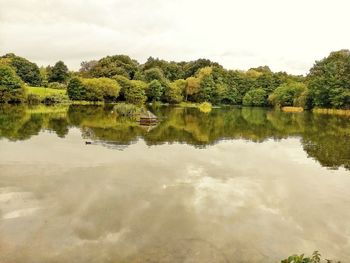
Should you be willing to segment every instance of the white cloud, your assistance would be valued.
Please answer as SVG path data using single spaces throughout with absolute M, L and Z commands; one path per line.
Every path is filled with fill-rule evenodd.
M 95 59 L 106 55 L 127 54 L 142 62 L 150 56 L 179 61 L 204 57 L 217 61 L 226 67 L 244 69 L 267 64 L 274 70 L 281 70 L 304 75 L 315 61 L 325 56 L 331 51 L 350 47 L 350 37 L 347 33 L 350 19 L 346 11 L 350 9 L 348 0 L 282 0 L 218 0 L 214 1 L 198 0 L 101 0 L 97 1 L 87 0 L 45 0 L 0 0 L 0 53 L 13 52 L 41 64 L 52 64 L 61 59 L 65 61 L 71 69 L 77 69 L 82 60 Z

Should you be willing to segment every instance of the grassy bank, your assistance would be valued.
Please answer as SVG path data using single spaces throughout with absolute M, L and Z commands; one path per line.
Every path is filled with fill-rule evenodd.
M 27 93 L 28 95 L 31 94 L 37 95 L 39 97 L 43 99 L 48 96 L 59 96 L 63 98 L 68 99 L 67 93 L 65 89 L 55 89 L 43 87 L 37 87 L 27 86 L 26 89 L 27 89 Z
M 86 101 L 74 101 L 70 100 L 65 89 L 56 89 L 44 87 L 38 87 L 26 86 L 27 97 L 28 96 L 33 95 L 38 97 L 39 102 L 43 102 L 48 99 L 53 98 L 55 104 L 67 104 L 88 105 L 100 105 L 104 104 L 104 103 L 100 101 L 96 102 Z

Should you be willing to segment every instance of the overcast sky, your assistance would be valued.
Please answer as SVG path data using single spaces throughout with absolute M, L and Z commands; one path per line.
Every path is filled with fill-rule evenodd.
M 78 69 L 81 61 L 95 59 L 114 54 L 127 54 L 143 63 L 149 56 L 178 61 L 206 58 L 216 61 L 230 69 L 247 69 L 261 65 L 269 65 L 273 71 L 285 71 L 297 74 L 306 74 L 316 59 L 324 58 L 329 52 L 350 47 L 350 14 L 350 0 L 344 0 L 161 0 L 0 0 L 0 54 L 12 52 L 25 57 L 41 65 L 53 64 L 58 60 L 63 60 L 70 69 Z

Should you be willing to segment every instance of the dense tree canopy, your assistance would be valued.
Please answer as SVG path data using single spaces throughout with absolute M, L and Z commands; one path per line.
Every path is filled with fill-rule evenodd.
M 346 108 L 350 108 L 350 50 L 341 50 L 336 52 L 332 52 L 329 56 L 315 63 L 307 77 L 308 86 L 310 90 L 310 95 L 312 99 L 313 106 L 317 107 Z
M 23 85 L 22 80 L 17 76 L 15 71 L 9 66 L 0 64 L 0 102 L 3 103 L 21 102 L 25 100 L 25 96 L 24 95 L 25 91 Z
M 122 76 L 115 76 L 114 79 L 118 82 L 121 87 L 121 94 L 120 98 L 121 100 L 125 100 L 126 102 L 136 104 L 140 104 L 144 103 L 147 99 L 146 95 L 146 91 L 148 86 L 145 82 L 138 80 L 130 80 Z
M 40 86 L 41 84 L 41 77 L 40 73 L 39 68 L 35 63 L 31 62 L 26 59 L 22 57 L 17 56 L 13 54 L 7 54 L 2 57 L 0 57 L 6 61 L 7 59 L 7 64 L 13 67 L 15 70 L 18 76 L 26 83 L 33 86 Z
M 243 105 L 246 106 L 265 106 L 266 104 L 267 94 L 264 89 L 260 88 L 256 88 L 258 89 L 254 89 L 247 92 L 243 98 Z
M 106 101 L 115 100 L 137 103 L 148 101 L 161 101 L 171 103 L 178 103 L 185 101 L 200 103 L 207 102 L 214 104 L 222 104 L 260 106 L 272 105 L 277 107 L 286 106 L 299 106 L 305 108 L 319 107 L 334 108 L 350 108 L 350 50 L 341 50 L 336 52 L 332 52 L 328 57 L 316 62 L 307 77 L 291 75 L 284 72 L 274 72 L 267 66 L 254 67 L 246 71 L 234 70 L 228 70 L 217 63 L 206 59 L 202 59 L 186 62 L 167 61 L 151 57 L 142 65 L 128 56 L 124 55 L 107 56 L 97 61 L 82 61 L 79 72 L 69 73 L 66 65 L 61 60 L 52 67 L 43 67 L 39 70 L 35 64 L 25 59 L 9 54 L 0 58 L 0 64 L 12 67 L 23 81 L 31 85 L 41 85 L 47 87 L 65 89 L 66 82 L 70 83 L 69 91 L 71 99 L 84 96 L 86 100 L 102 100 Z M 103 90 L 101 83 L 107 83 L 107 79 L 101 81 L 101 78 L 115 79 L 120 86 L 117 97 L 113 92 L 109 96 L 107 87 L 104 95 L 95 92 Z M 70 81 L 68 80 L 76 75 L 80 79 L 74 78 Z M 89 89 L 90 83 L 94 88 Z
M 164 96 L 166 102 L 171 103 L 178 103 L 182 102 L 184 98 L 183 94 L 185 93 L 186 85 L 187 87 L 187 83 L 186 81 L 182 79 L 179 79 L 171 83 L 165 87 Z
M 113 77 L 116 75 L 121 75 L 130 79 L 133 79 L 138 70 L 139 65 L 137 61 L 133 60 L 128 56 L 124 55 L 116 55 L 114 56 L 108 56 L 101 59 L 90 69 L 90 75 L 94 77 Z
M 308 93 L 306 85 L 304 83 L 291 81 L 292 82 L 285 83 L 280 86 L 276 89 L 270 94 L 268 99 L 270 103 L 274 106 L 294 106 L 303 107 L 307 106 Z

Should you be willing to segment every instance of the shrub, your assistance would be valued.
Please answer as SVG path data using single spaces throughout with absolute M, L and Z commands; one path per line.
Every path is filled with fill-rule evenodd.
M 247 92 L 243 98 L 243 105 L 246 106 L 265 106 L 266 104 L 266 99 L 267 95 L 265 91 L 261 88 L 257 88 L 259 89 L 254 89 Z
M 41 100 L 40 96 L 39 96 L 35 94 L 28 94 L 27 99 L 27 103 L 31 105 L 35 105 L 40 104 Z
M 140 107 L 138 107 L 133 104 L 122 103 L 118 103 L 118 104 L 114 106 L 114 109 L 116 113 L 120 116 L 132 117 L 140 114 Z
M 198 107 L 201 112 L 208 113 L 212 110 L 212 104 L 208 102 L 205 102 L 201 103 Z
M 53 105 L 51 104 L 61 103 L 62 101 L 62 97 L 58 95 L 48 95 L 44 97 L 41 102 L 47 105 Z
M 96 78 L 86 79 L 72 78 L 69 83 L 67 88 L 67 92 L 70 99 L 73 100 L 98 101 L 103 101 L 107 102 L 116 101 L 120 91 L 120 87 L 118 83 L 114 80 L 106 78 Z
M 317 251 L 314 251 L 311 257 L 308 257 L 303 254 L 299 255 L 294 255 L 290 256 L 286 259 L 282 260 L 281 263 L 321 263 L 321 259 L 323 261 L 321 258 L 321 254 Z M 328 263 L 329 263 L 335 262 L 334 263 L 336 262 L 328 259 L 324 260 Z M 339 263 L 340 263 L 340 261 L 336 261 Z
M 16 74 L 14 70 L 10 67 L 5 65 L 0 65 L 0 103 L 16 103 L 21 102 L 25 100 L 25 91 L 24 86 L 21 80 Z
M 107 78 L 93 78 L 89 79 L 82 79 L 82 82 L 84 87 L 86 91 L 86 99 L 84 100 L 93 101 L 102 101 L 102 100 L 106 102 L 116 101 L 117 97 L 119 96 L 120 88 L 119 84 L 114 80 Z

